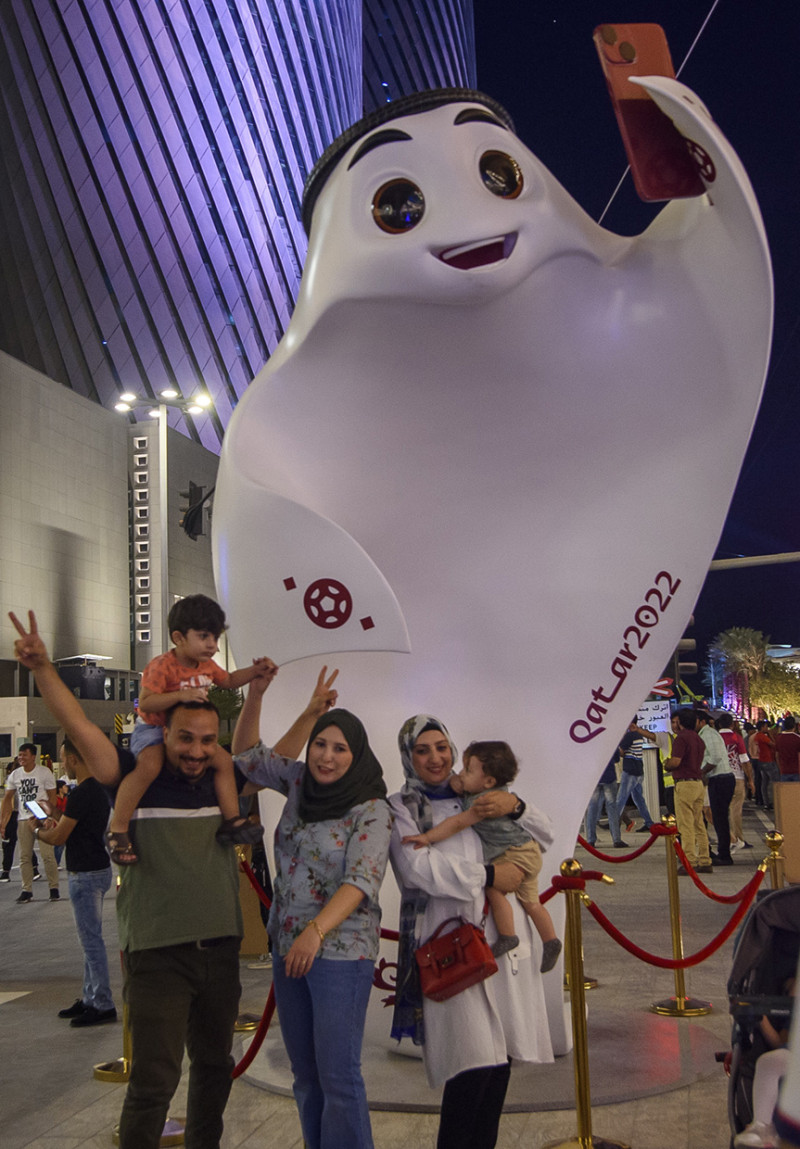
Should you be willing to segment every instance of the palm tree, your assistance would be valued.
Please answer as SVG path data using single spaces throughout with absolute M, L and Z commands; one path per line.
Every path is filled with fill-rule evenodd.
M 770 640 L 760 632 L 748 627 L 734 627 L 717 635 L 709 648 L 709 657 L 712 664 L 720 669 L 728 687 L 736 700 L 737 713 L 750 716 L 750 679 L 754 676 L 763 675 L 767 660 L 767 650 Z
M 220 718 L 220 730 L 219 745 L 229 746 L 232 739 L 232 725 L 243 706 L 243 696 L 240 690 L 232 690 L 211 686 L 208 691 L 208 698 L 217 708 Z

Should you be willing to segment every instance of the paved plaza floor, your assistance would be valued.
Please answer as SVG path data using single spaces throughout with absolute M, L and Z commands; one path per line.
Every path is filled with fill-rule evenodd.
M 627 1143 L 634 1149 L 728 1149 L 725 1075 L 713 1054 L 728 1047 L 730 1030 L 725 990 L 733 943 L 685 974 L 688 994 L 714 1003 L 710 1015 L 692 1019 L 658 1018 L 648 1007 L 673 993 L 673 975 L 628 956 L 584 912 L 583 925 L 586 974 L 598 979 L 598 987 L 587 994 L 594 1137 Z M 18 906 L 19 871 L 13 870 L 11 884 L 0 885 L 0 1146 L 4 1149 L 108 1149 L 126 1086 L 95 1081 L 92 1066 L 121 1055 L 121 1024 L 78 1030 L 55 1016 L 80 993 L 82 960 L 62 874 L 62 901 L 50 904 L 44 879 L 34 884 L 34 902 Z M 437 1095 L 429 1090 L 419 1061 L 395 1055 L 386 1039 L 379 991 L 374 992 L 364 1057 L 376 1149 L 434 1149 Z M 277 1029 L 270 1037 L 247 1077 L 235 1081 L 227 1111 L 223 1149 L 302 1149 L 302 1140 Z M 576 856 L 588 868 L 603 868 L 615 878 L 614 886 L 593 886 L 591 894 L 615 925 L 642 948 L 663 956 L 671 955 L 664 844 L 657 843 L 646 855 L 626 865 L 602 866 L 578 848 Z M 534 1149 L 577 1136 L 571 1055 L 551 1066 L 515 1068 L 498 1147 Z M 686 877 L 680 884 L 685 953 L 695 953 L 719 932 L 733 909 L 704 898 Z M 730 894 L 744 886 L 765 854 L 764 832 L 772 827 L 761 811 L 746 805 L 745 835 L 755 848 L 735 854 L 735 866 L 717 869 L 707 882 L 716 892 Z M 243 1012 L 260 1014 L 269 989 L 270 971 L 242 960 Z M 106 900 L 105 931 L 110 955 L 117 951 L 113 895 Z M 118 960 L 111 961 L 116 1002 L 121 1006 L 121 977 Z M 178 1117 L 185 1102 L 185 1078 L 170 1111 Z M 247 1037 L 236 1035 L 235 1056 L 241 1056 Z M 625 837 L 638 846 L 645 837 L 634 832 Z M 597 845 L 610 844 L 609 834 L 601 830 Z

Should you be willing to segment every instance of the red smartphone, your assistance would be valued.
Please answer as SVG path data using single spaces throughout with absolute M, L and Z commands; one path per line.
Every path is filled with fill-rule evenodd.
M 659 75 L 674 78 L 674 71 L 665 34 L 659 24 L 604 24 L 595 29 L 593 36 L 612 101 L 637 192 L 644 201 L 659 201 L 703 195 L 705 188 L 684 138 L 643 88 L 628 81 L 631 76 Z

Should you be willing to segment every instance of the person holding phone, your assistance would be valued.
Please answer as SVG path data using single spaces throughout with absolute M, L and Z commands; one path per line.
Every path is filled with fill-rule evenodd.
M 6 783 L 6 790 L 0 810 L 0 835 L 4 836 L 7 824 L 13 812 L 14 794 L 18 799 L 18 838 L 20 849 L 20 867 L 22 890 L 16 900 L 17 904 L 27 904 L 33 900 L 32 886 L 34 871 L 32 858 L 34 849 L 36 821 L 27 805 L 27 801 L 47 802 L 46 812 L 56 807 L 56 784 L 52 771 L 43 766 L 37 764 L 37 751 L 34 743 L 24 743 L 17 752 L 20 766 L 9 774 Z M 42 841 L 41 852 L 50 891 L 50 901 L 56 901 L 60 898 L 58 869 L 53 846 Z
M 28 806 L 37 819 L 34 835 L 41 844 L 66 850 L 69 895 L 75 924 L 84 954 L 84 976 L 81 996 L 70 1006 L 60 1010 L 57 1016 L 70 1020 L 71 1027 L 80 1028 L 117 1021 L 117 1013 L 112 996 L 106 949 L 102 934 L 103 901 L 112 884 L 111 863 L 105 844 L 105 833 L 110 813 L 110 801 L 107 791 L 91 774 L 79 751 L 68 736 L 62 742 L 59 760 L 68 777 L 78 782 L 66 795 L 63 811 L 59 807 L 50 818 L 37 802 L 29 801 Z

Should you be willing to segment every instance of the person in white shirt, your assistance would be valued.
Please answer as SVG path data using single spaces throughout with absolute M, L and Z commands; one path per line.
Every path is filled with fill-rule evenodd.
M 19 749 L 18 756 L 20 766 L 9 774 L 6 783 L 6 790 L 0 810 L 0 835 L 4 836 L 6 826 L 13 812 L 14 794 L 18 799 L 18 838 L 20 849 L 20 868 L 22 889 L 16 903 L 25 904 L 33 900 L 32 885 L 34 873 L 33 859 L 35 819 L 26 806 L 27 801 L 49 802 L 48 814 L 55 808 L 56 790 L 55 779 L 52 772 L 44 766 L 37 765 L 37 752 L 34 743 L 26 743 Z M 56 901 L 60 898 L 58 869 L 53 847 L 42 842 L 40 847 L 50 891 L 50 901 Z

